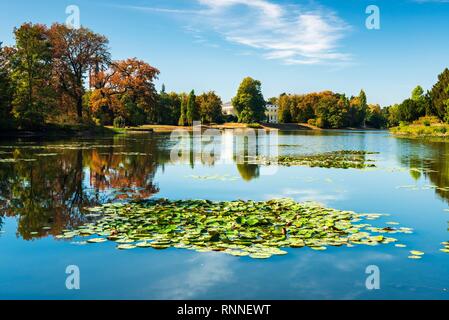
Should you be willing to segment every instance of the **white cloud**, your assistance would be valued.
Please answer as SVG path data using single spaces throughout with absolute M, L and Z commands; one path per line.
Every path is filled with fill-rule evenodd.
M 212 29 L 224 37 L 228 42 L 260 51 L 265 59 L 280 60 L 287 64 L 337 64 L 346 63 L 351 60 L 351 55 L 340 51 L 339 46 L 340 41 L 351 28 L 332 11 L 321 7 L 307 8 L 296 5 L 281 5 L 268 0 L 193 0 L 199 6 L 198 10 L 185 10 L 142 7 L 131 7 L 145 11 L 149 11 L 179 14 L 189 19 L 189 24 L 195 24 L 195 27 L 204 30 Z

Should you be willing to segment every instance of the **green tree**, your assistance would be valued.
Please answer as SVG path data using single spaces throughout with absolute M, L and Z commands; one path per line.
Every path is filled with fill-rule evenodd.
M 181 112 L 181 102 L 182 96 L 174 92 L 171 92 L 167 95 L 169 96 L 170 106 L 169 108 L 170 112 L 170 116 L 167 123 L 169 124 L 176 125 L 178 124 L 178 122 Z
M 210 91 L 201 95 L 197 97 L 197 105 L 199 106 L 201 121 L 205 123 L 223 123 L 222 105 L 223 103 L 220 97 L 214 92 Z
M 387 126 L 387 119 L 382 111 L 381 107 L 378 105 L 369 105 L 366 120 L 366 124 L 371 127 L 379 129 L 384 128 Z
M 446 102 L 449 98 L 449 92 L 447 89 L 449 85 L 449 70 L 447 67 L 438 77 L 438 81 L 433 87 L 430 93 L 430 97 L 432 102 L 432 111 L 433 115 L 437 116 L 441 120 L 448 120 L 447 117 L 448 112 Z
M 13 112 L 14 116 L 21 127 L 31 128 L 42 125 L 45 119 L 45 115 L 51 110 L 54 96 L 54 91 L 51 84 L 52 66 L 52 49 L 47 28 L 44 25 L 27 23 L 14 30 L 16 42 L 16 49 L 12 59 L 12 73 L 11 77 L 14 84 L 13 107 Z
M 263 95 L 261 91 L 261 82 L 257 80 L 252 79 L 251 77 L 248 77 L 243 80 L 238 89 L 237 95 L 232 99 L 232 103 L 237 113 L 239 122 L 244 123 L 261 122 L 266 118 L 265 113 L 266 109 L 265 107 L 266 103 L 264 99 Z
M 403 103 L 399 105 L 399 113 L 398 113 L 400 121 L 411 122 L 418 119 L 420 117 L 419 112 L 419 107 L 417 103 L 417 102 L 412 99 L 406 99 Z
M 416 110 L 418 117 L 425 116 L 426 114 L 426 110 L 428 109 L 427 104 L 428 100 L 426 96 L 422 87 L 418 85 L 418 86 L 413 89 L 411 98 L 416 104 L 416 106 L 417 110 Z
M 11 81 L 11 55 L 13 52 L 12 48 L 3 48 L 0 41 L 0 129 L 9 129 L 13 127 L 12 118 L 12 113 L 11 115 L 12 107 L 13 89 Z
M 357 121 L 359 126 L 365 126 L 365 123 L 367 112 L 368 107 L 366 93 L 362 89 L 360 93 L 359 96 L 359 104 L 357 112 Z
M 52 25 L 49 32 L 53 49 L 53 55 L 54 71 L 56 75 L 56 80 L 61 91 L 73 99 L 78 120 L 81 120 L 83 116 L 83 98 L 85 91 L 85 79 L 88 72 L 91 71 L 98 73 L 107 68 L 110 62 L 110 54 L 108 50 L 108 39 L 104 36 L 97 34 L 86 28 L 82 27 L 78 29 L 70 28 L 65 25 L 56 23 Z
M 345 126 L 345 122 L 346 116 L 344 106 L 345 102 L 341 98 L 339 95 L 329 92 L 325 92 L 321 98 L 317 106 L 316 111 L 316 115 L 319 120 L 316 125 L 322 128 L 340 128 Z
M 159 95 L 158 102 L 158 123 L 162 124 L 177 125 L 180 117 L 180 107 L 181 101 L 177 93 L 172 92 L 168 94 L 165 91 L 165 86 Z
M 388 127 L 395 127 L 399 125 L 401 120 L 400 121 L 399 110 L 399 106 L 400 105 L 396 104 L 385 108 L 385 116 L 387 120 L 387 123 Z
M 179 126 L 185 126 L 187 125 L 186 112 L 186 99 L 183 95 L 181 98 L 180 115 L 178 123 Z
M 187 123 L 187 124 L 192 126 L 194 121 L 199 121 L 200 117 L 198 107 L 196 102 L 196 98 L 194 90 L 192 90 L 189 95 L 187 99 L 186 117 Z

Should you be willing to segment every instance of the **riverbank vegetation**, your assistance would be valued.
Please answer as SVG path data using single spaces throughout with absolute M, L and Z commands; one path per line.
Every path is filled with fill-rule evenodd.
M 418 120 L 411 122 L 413 123 L 407 124 L 402 123 L 398 127 L 391 128 L 391 132 L 396 135 L 400 136 L 413 137 L 424 137 L 422 138 L 431 137 L 444 138 L 449 137 L 449 124 L 443 122 L 435 117 L 423 117 Z
M 369 104 L 366 93 L 362 90 L 358 96 L 348 97 L 344 94 L 328 91 L 305 94 L 282 94 L 278 97 L 264 100 L 261 82 L 249 77 L 243 79 L 232 102 L 236 115 L 224 115 L 222 111 L 223 101 L 214 91 L 197 94 L 193 89 L 188 93 L 166 92 L 164 84 L 158 92 L 155 83 L 161 71 L 147 62 L 134 58 L 115 60 L 111 57 L 108 38 L 85 28 L 73 29 L 58 23 L 48 26 L 41 24 L 26 23 L 14 29 L 15 44 L 11 46 L 0 46 L 0 131 L 23 130 L 40 130 L 46 132 L 50 127 L 54 132 L 58 128 L 70 128 L 109 126 L 121 128 L 130 126 L 134 127 L 148 124 L 157 125 L 190 126 L 196 121 L 208 124 L 220 124 L 228 122 L 245 123 L 255 127 L 266 120 L 266 103 L 277 104 L 280 124 L 299 123 L 318 128 L 384 128 L 398 126 L 402 128 L 423 116 L 433 116 L 443 122 L 449 122 L 449 69 L 444 70 L 434 87 L 426 93 L 419 85 L 414 89 L 410 98 L 399 104 L 383 108 L 375 104 Z M 434 130 L 442 130 L 440 126 Z
M 438 80 L 431 90 L 425 92 L 421 86 L 417 86 L 412 92 L 411 97 L 398 104 L 385 108 L 388 119 L 388 123 L 392 133 L 403 136 L 424 137 L 444 137 L 448 136 L 449 122 L 449 69 L 446 68 L 438 77 Z

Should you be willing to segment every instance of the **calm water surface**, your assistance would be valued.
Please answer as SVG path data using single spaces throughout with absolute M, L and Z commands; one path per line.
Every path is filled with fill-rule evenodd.
M 449 143 L 420 141 L 394 138 L 387 132 L 363 132 L 281 133 L 277 142 L 263 140 L 245 147 L 262 154 L 268 143 L 281 154 L 316 153 L 335 150 L 363 150 L 380 153 L 369 157 L 375 160 L 377 168 L 368 170 L 295 167 L 280 167 L 275 174 L 267 174 L 266 168 L 250 163 L 236 164 L 233 154 L 233 131 L 225 133 L 219 142 L 223 163 L 189 157 L 175 161 L 170 161 L 170 151 L 174 143 L 168 134 L 137 134 L 95 139 L 42 141 L 27 139 L 0 141 L 0 197 L 0 298 L 130 299 L 404 299 L 449 298 L 449 254 L 440 252 L 441 242 L 449 240 L 448 219 L 449 181 Z M 352 210 L 361 213 L 385 213 L 391 215 L 373 223 L 381 225 L 390 220 L 414 229 L 414 234 L 393 235 L 408 247 L 397 249 L 394 245 L 342 247 L 329 247 L 327 251 L 319 252 L 307 248 L 287 250 L 290 254 L 265 260 L 257 260 L 218 253 L 201 253 L 178 249 L 161 250 L 143 249 L 119 251 L 112 242 L 80 246 L 69 240 L 54 239 L 61 231 L 93 220 L 81 209 L 112 201 L 127 201 L 153 197 L 174 199 L 247 200 L 267 200 L 272 198 L 287 197 L 300 201 L 316 201 L 337 209 Z M 81 290 L 69 291 L 65 286 L 67 265 L 78 265 L 81 271 Z M 376 264 L 381 270 L 381 290 L 367 291 L 365 268 Z M 426 252 L 422 260 L 408 260 L 409 249 Z M 194 149 L 199 145 L 193 140 Z

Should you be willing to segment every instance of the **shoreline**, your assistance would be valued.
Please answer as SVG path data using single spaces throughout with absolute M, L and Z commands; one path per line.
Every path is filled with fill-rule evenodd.
M 436 139 L 444 141 L 449 141 L 449 125 L 440 123 L 436 124 L 427 125 L 419 124 L 414 124 L 401 126 L 390 128 L 390 133 L 396 137 L 401 138 L 424 139 Z
M 191 132 L 194 128 L 191 126 L 162 125 L 145 125 L 134 127 L 116 128 L 111 126 L 68 125 L 64 126 L 50 125 L 39 130 L 12 130 L 0 131 L 0 139 L 9 138 L 75 138 L 77 137 L 86 138 L 98 136 L 113 136 L 118 134 L 133 133 L 163 133 L 172 132 L 176 130 L 181 129 Z M 269 131 L 288 131 L 292 132 L 296 131 L 300 132 L 309 131 L 336 131 L 340 130 L 363 131 L 379 131 L 384 129 L 364 128 L 353 128 L 323 129 L 318 127 L 303 123 L 272 124 L 268 123 L 254 124 L 230 123 L 221 124 L 201 125 L 202 129 L 234 130 L 243 129 L 257 129 Z
M 97 126 L 77 125 L 71 125 L 63 126 L 51 125 L 38 130 L 26 130 L 14 129 L 10 130 L 0 131 L 0 139 L 11 138 L 74 138 L 78 137 L 81 138 L 85 137 L 106 136 L 112 136 L 118 133 L 106 127 Z

